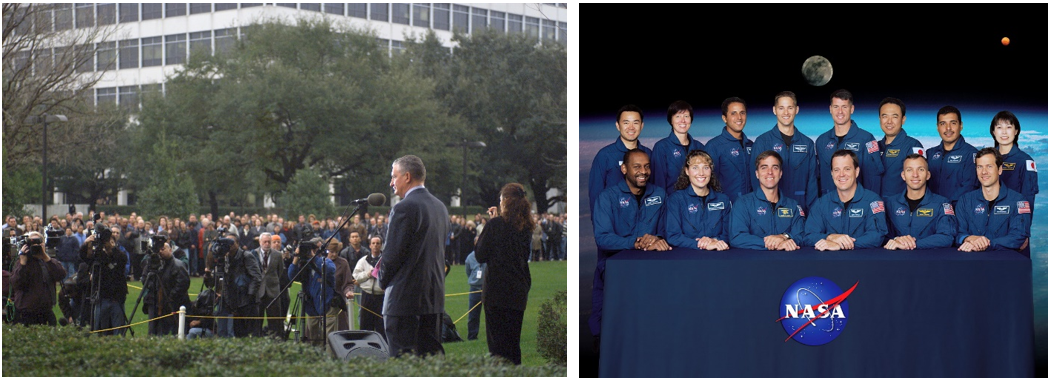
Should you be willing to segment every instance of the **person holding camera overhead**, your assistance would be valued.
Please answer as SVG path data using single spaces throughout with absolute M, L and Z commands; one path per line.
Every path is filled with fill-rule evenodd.
M 330 311 L 332 298 L 335 294 L 334 290 L 336 267 L 333 261 L 322 255 L 316 255 L 321 238 L 315 238 L 309 241 L 301 242 L 287 271 L 290 279 L 301 282 L 302 287 L 306 289 L 307 300 L 302 301 L 306 315 L 312 317 L 307 320 L 306 332 L 311 345 L 320 346 L 324 344 L 325 334 L 321 315 L 327 312 L 333 316 L 328 319 L 334 319 L 339 310 Z M 300 269 L 306 261 L 308 268 L 300 274 Z M 321 280 L 324 271 L 324 282 Z M 325 293 L 322 291 L 324 285 Z
M 92 275 L 92 285 L 91 294 L 93 298 L 92 315 L 92 331 L 123 326 L 125 322 L 125 313 L 124 309 L 125 301 L 128 291 L 125 274 L 128 257 L 117 249 L 116 237 L 106 225 L 97 223 L 93 234 L 87 237 L 80 250 L 81 259 L 88 264 Z M 124 329 L 99 332 L 104 335 L 111 335 L 120 334 Z
M 54 326 L 58 323 L 52 307 L 56 304 L 56 283 L 62 281 L 66 276 L 66 270 L 58 260 L 50 257 L 44 249 L 44 238 L 39 232 L 31 232 L 22 237 L 26 237 L 20 249 L 18 259 L 13 268 L 13 285 L 14 289 L 13 298 L 16 310 L 15 321 L 27 325 L 46 325 Z
M 143 297 L 143 312 L 148 314 L 149 320 L 178 311 L 180 306 L 185 306 L 190 310 L 191 304 L 188 293 L 190 282 L 188 271 L 184 262 L 174 258 L 170 243 L 159 239 L 163 236 L 154 236 L 154 241 L 149 253 L 143 261 L 144 276 L 149 283 L 148 293 Z M 151 321 L 148 329 L 149 335 L 171 335 L 177 333 L 178 325 L 178 316 L 172 315 L 165 318 Z M 152 273 L 154 277 L 150 279 Z

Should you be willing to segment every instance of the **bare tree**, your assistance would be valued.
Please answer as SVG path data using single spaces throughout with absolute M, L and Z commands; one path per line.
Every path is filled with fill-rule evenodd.
M 28 117 L 45 113 L 67 115 L 70 120 L 91 113 L 93 88 L 106 71 L 96 71 L 94 65 L 98 42 L 112 40 L 117 30 L 115 25 L 96 26 L 93 18 L 75 18 L 73 4 L 31 4 L 3 3 L 3 160 L 6 167 L 38 162 L 41 150 L 41 134 L 36 126 L 24 123 Z M 62 134 L 49 134 L 48 151 L 56 153 L 55 160 L 61 160 L 63 152 L 74 152 L 74 145 L 78 143 L 78 133 L 69 133 L 81 123 L 70 123 Z

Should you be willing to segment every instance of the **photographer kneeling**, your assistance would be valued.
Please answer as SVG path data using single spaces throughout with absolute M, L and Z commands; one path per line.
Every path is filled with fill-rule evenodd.
M 334 262 L 322 255 L 315 255 L 318 250 L 317 242 L 312 241 L 302 242 L 297 249 L 291 265 L 288 269 L 289 278 L 300 282 L 306 291 L 306 300 L 302 301 L 305 314 L 311 317 L 306 321 L 306 333 L 312 345 L 321 346 L 325 341 L 325 334 L 321 315 L 327 311 L 328 319 L 335 319 L 340 310 L 330 306 L 335 293 L 334 289 L 336 268 Z M 302 272 L 297 279 L 296 275 L 300 272 L 301 263 L 307 263 L 308 269 Z M 324 283 L 321 281 L 324 270 Z
M 234 318 L 245 317 L 258 317 L 259 299 L 259 290 L 262 283 L 262 273 L 259 265 L 259 261 L 248 252 L 238 247 L 236 235 L 228 233 L 224 238 L 217 239 L 212 252 L 216 259 L 216 276 L 222 277 L 222 287 L 219 291 L 220 301 L 224 306 L 226 311 L 233 314 Z M 234 319 L 233 326 L 234 337 L 261 336 L 254 328 L 258 325 L 249 319 Z M 225 265 L 225 274 L 220 274 L 220 269 Z
M 13 275 L 14 293 L 13 298 L 16 309 L 16 321 L 26 325 L 46 325 L 55 326 L 57 323 L 53 308 L 56 302 L 56 283 L 62 281 L 66 276 L 66 271 L 59 261 L 49 256 L 44 249 L 44 238 L 39 232 L 30 232 L 24 236 L 25 240 L 20 249 L 18 259 L 13 268 Z
M 92 331 L 123 326 L 125 323 L 125 313 L 124 308 L 126 296 L 128 292 L 125 275 L 125 269 L 128 259 L 124 253 L 118 252 L 116 240 L 109 228 L 100 223 L 96 225 L 94 233 L 86 238 L 80 250 L 81 259 L 88 264 L 91 273 L 92 317 Z M 121 333 L 123 329 L 100 332 L 104 335 L 113 335 Z
M 184 262 L 174 258 L 171 246 L 162 236 L 154 236 L 152 244 L 142 264 L 144 274 L 143 281 L 146 294 L 143 299 L 143 312 L 148 314 L 149 319 L 167 315 L 178 311 L 180 306 L 192 307 L 188 292 L 190 284 L 189 274 Z M 178 332 L 178 316 L 173 315 L 162 319 L 149 321 L 149 335 L 172 335 Z

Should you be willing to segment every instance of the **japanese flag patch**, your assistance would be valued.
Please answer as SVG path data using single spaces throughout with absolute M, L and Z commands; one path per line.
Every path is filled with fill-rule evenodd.
M 884 204 L 882 201 L 875 201 L 870 204 L 871 210 L 873 214 L 881 213 L 885 211 Z
M 867 150 L 869 154 L 874 153 L 879 151 L 879 146 L 878 141 L 874 140 L 867 143 L 866 144 Z
M 923 148 L 921 147 L 913 147 L 912 149 L 912 153 L 914 153 L 918 154 L 923 157 L 925 157 L 925 152 Z
M 1030 205 L 1028 201 L 1018 201 L 1017 203 L 1018 213 L 1023 214 L 1027 214 L 1031 213 L 1031 210 Z
M 1037 172 L 1037 170 L 1035 162 L 1032 160 L 1026 160 L 1026 167 L 1027 171 L 1030 171 Z

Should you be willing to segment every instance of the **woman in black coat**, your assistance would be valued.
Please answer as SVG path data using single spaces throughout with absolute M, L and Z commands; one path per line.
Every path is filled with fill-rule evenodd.
M 504 186 L 500 193 L 500 202 L 499 215 L 488 222 L 476 245 L 476 258 L 478 262 L 487 264 L 483 276 L 483 302 L 486 319 L 486 331 L 488 348 L 492 355 L 506 358 L 516 364 L 521 364 L 520 340 L 523 318 L 531 285 L 531 277 L 527 261 L 530 254 L 530 244 L 534 223 L 530 214 L 530 205 L 522 184 L 512 183 Z

